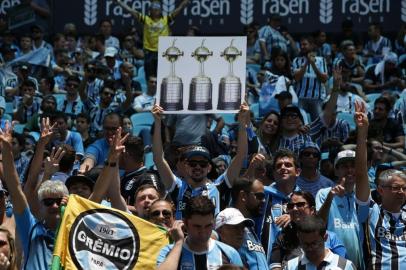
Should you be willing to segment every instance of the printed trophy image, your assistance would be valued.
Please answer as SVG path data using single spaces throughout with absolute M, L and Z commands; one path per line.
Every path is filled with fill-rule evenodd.
M 195 58 L 200 64 L 198 76 L 193 77 L 190 84 L 190 92 L 188 110 L 208 110 L 212 109 L 212 84 L 211 79 L 204 74 L 204 62 L 207 61 L 208 57 L 213 55 L 213 52 L 204 46 L 204 40 L 203 38 L 201 46 L 195 49 L 191 56 Z
M 233 74 L 233 63 L 237 57 L 242 55 L 242 51 L 239 51 L 233 44 L 233 40 L 231 40 L 230 46 L 224 49 L 224 50 L 221 54 L 229 64 L 228 65 L 228 72 L 227 76 L 221 78 L 219 86 L 219 96 L 217 109 L 221 110 L 238 110 L 240 106 L 241 102 L 241 83 L 240 78 Z
M 180 77 L 176 76 L 175 71 L 175 63 L 178 59 L 178 58 L 184 54 L 179 48 L 175 47 L 176 38 L 173 42 L 171 47 L 167 48 L 163 55 L 171 64 L 170 72 L 168 76 L 162 79 L 161 87 L 160 106 L 166 111 L 175 111 L 183 109 L 183 85 L 182 81 Z

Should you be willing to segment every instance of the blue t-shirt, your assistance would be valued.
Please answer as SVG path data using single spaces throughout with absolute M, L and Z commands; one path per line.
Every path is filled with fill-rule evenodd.
M 103 165 L 108 156 L 109 148 L 110 147 L 106 139 L 102 138 L 95 141 L 95 142 L 88 146 L 87 150 L 86 148 L 85 158 L 90 158 L 94 160 L 95 162 L 95 166 L 102 165 Z
M 264 248 L 263 248 L 260 240 L 256 234 L 253 228 L 246 227 L 244 233 L 244 238 L 242 246 L 238 250 L 239 253 L 243 262 L 244 266 L 251 270 L 265 270 L 269 269 Z
M 239 266 L 243 266 L 240 256 L 236 250 L 230 246 L 216 240 L 210 239 L 208 251 L 206 252 L 195 252 L 191 251 L 186 242 L 183 244 L 181 256 L 177 269 L 194 269 L 198 270 L 203 269 L 216 269 L 225 264 L 233 264 Z M 163 248 L 158 256 L 157 261 L 157 266 L 161 265 L 165 260 L 168 255 L 175 245 L 171 244 Z
M 296 183 L 300 188 L 302 191 L 306 191 L 310 192 L 313 196 L 314 197 L 316 197 L 317 192 L 321 189 L 335 186 L 334 182 L 328 178 L 320 174 L 319 174 L 317 179 L 312 181 L 310 181 L 301 175 L 297 178 Z
M 83 142 L 81 136 L 78 132 L 68 130 L 67 133 L 66 139 L 63 141 L 54 140 L 53 145 L 66 144 L 70 145 L 75 151 L 77 156 L 78 155 L 82 156 L 84 155 L 84 151 Z
M 357 206 L 354 193 L 350 193 L 342 197 L 338 196 L 335 196 L 332 201 L 329 213 L 327 225 L 327 229 L 336 233 L 338 237 L 342 240 L 347 250 L 348 257 L 358 268 L 362 268 L 363 264 L 362 244 L 363 240 L 363 228 L 360 221 L 365 219 L 365 217 L 368 213 L 368 206 Z M 316 196 L 316 210 L 318 211 L 324 203 L 331 188 L 326 188 L 319 191 Z
M 24 264 L 22 268 L 27 270 L 36 269 L 50 269 L 52 262 L 52 255 L 54 247 L 55 235 L 53 231 L 46 229 L 43 223 L 36 220 L 29 209 L 27 208 L 20 214 L 15 213 L 16 228 L 23 248 L 24 255 Z

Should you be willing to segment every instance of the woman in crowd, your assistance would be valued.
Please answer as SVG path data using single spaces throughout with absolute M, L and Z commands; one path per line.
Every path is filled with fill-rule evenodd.
M 258 130 L 257 128 L 257 133 L 259 148 L 258 152 L 263 153 L 270 155 L 277 149 L 278 135 L 278 131 L 279 127 L 280 117 L 278 113 L 274 111 L 270 111 L 269 113 L 265 115 L 260 123 Z
M 272 250 L 271 258 L 272 263 L 270 269 L 282 269 L 285 263 L 289 260 L 302 254 L 302 250 L 299 246 L 299 240 L 297 236 L 297 229 L 296 225 L 307 216 L 316 214 L 315 207 L 315 201 L 311 193 L 304 191 L 294 191 L 290 197 L 290 201 L 287 205 L 287 210 L 290 216 L 291 222 L 288 226 L 284 228 L 273 245 Z M 346 250 L 344 246 L 334 233 L 327 231 L 328 237 L 325 242 L 325 247 L 330 249 L 334 253 L 345 258 L 346 254 Z
M 1 225 L 0 226 L 0 270 L 17 270 L 16 255 L 15 241 L 9 230 L 5 227 Z

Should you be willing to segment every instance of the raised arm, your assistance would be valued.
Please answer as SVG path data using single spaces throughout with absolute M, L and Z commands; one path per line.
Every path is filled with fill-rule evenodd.
M 109 154 L 108 156 L 107 163 L 104 167 L 99 176 L 94 186 L 93 191 L 89 198 L 91 200 L 95 202 L 100 203 L 107 193 L 110 187 L 111 180 L 115 178 L 117 173 L 118 167 L 119 157 L 121 153 L 125 150 L 124 142 L 128 136 L 128 133 L 123 137 L 121 137 L 122 128 L 120 126 L 115 133 L 113 144 L 110 148 Z
M 18 214 L 22 214 L 25 209 L 29 207 L 27 200 L 23 192 L 16 169 L 14 163 L 14 158 L 12 152 L 12 128 L 9 122 L 7 120 L 4 131 L 0 131 L 0 140 L 2 144 L 2 150 L 3 164 L 4 168 L 8 168 L 4 172 L 4 180 L 7 186 L 9 192 L 11 196 L 11 201 L 13 205 L 13 209 L 14 213 Z
M 232 187 L 235 180 L 239 177 L 242 166 L 245 159 L 247 157 L 248 149 L 247 128 L 249 127 L 250 119 L 250 113 L 249 108 L 247 104 L 242 104 L 240 108 L 239 115 L 238 114 L 239 129 L 238 133 L 237 152 L 226 172 L 227 178 Z
M 164 154 L 163 150 L 161 134 L 161 114 L 163 113 L 163 109 L 158 105 L 154 105 L 152 109 L 152 113 L 155 120 L 154 125 L 153 142 L 152 147 L 153 155 L 153 159 L 164 185 L 167 190 L 171 188 L 175 180 L 175 176 L 172 172 L 170 166 L 164 158 Z
M 368 178 L 367 155 L 367 139 L 369 122 L 368 121 L 365 104 L 360 102 L 356 102 L 355 107 L 355 116 L 354 116 L 357 127 L 357 137 L 356 158 L 355 162 L 356 194 L 356 198 L 362 202 L 366 202 L 369 198 L 370 194 L 370 190 Z
M 137 11 L 133 9 L 123 2 L 119 0 L 116 0 L 116 3 L 119 5 L 125 10 L 130 13 L 133 17 L 139 21 L 141 21 L 141 16 L 142 14 Z
M 52 137 L 53 133 L 52 131 L 56 124 L 55 122 L 53 126 L 50 126 L 50 122 L 49 118 L 41 118 L 41 133 L 40 138 L 35 149 L 34 155 L 30 166 L 26 182 L 23 189 L 25 195 L 27 199 L 31 209 L 34 214 L 38 213 L 39 209 L 39 203 L 37 197 L 37 190 L 40 184 L 39 177 L 42 168 L 43 158 L 46 147 L 50 141 Z
M 170 14 L 170 16 L 173 20 L 181 11 L 181 10 L 189 4 L 189 0 L 183 0 L 179 6 Z
M 342 82 L 342 68 L 340 67 L 334 67 L 333 70 L 333 88 L 329 99 L 326 105 L 325 109 L 323 113 L 323 119 L 325 123 L 330 123 L 332 118 L 333 118 L 333 114 L 336 110 L 338 95 Z

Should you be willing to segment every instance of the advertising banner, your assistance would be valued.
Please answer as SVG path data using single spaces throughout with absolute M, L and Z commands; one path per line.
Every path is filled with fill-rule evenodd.
M 282 23 L 293 33 L 310 32 L 319 29 L 328 32 L 339 32 L 341 28 L 341 22 L 345 19 L 352 19 L 355 31 L 366 31 L 369 23 L 374 21 L 382 23 L 384 32 L 398 32 L 402 23 L 406 22 L 406 0 L 191 0 L 188 4 L 176 18 L 173 27 L 174 35 L 184 35 L 190 25 L 196 26 L 206 35 L 241 34 L 243 27 L 255 21 L 261 25 L 265 24 L 271 14 L 279 14 L 282 18 Z M 57 32 L 63 31 L 64 24 L 68 22 L 74 22 L 82 33 L 95 33 L 98 29 L 101 20 L 107 18 L 112 20 L 114 26 L 113 31 L 118 34 L 129 31 L 131 27 L 143 28 L 133 17 L 113 0 L 73 0 L 69 1 L 52 1 L 53 30 Z M 144 14 L 149 13 L 150 0 L 121 0 L 135 10 Z M 11 7 L 22 4 L 24 0 L 1 0 L 0 5 L 0 15 L 4 15 Z M 162 0 L 162 11 L 164 15 L 171 13 L 179 4 L 181 0 Z
M 245 88 L 246 58 L 246 37 L 159 37 L 157 89 L 157 103 L 164 109 L 165 113 L 175 114 L 196 113 L 234 113 L 238 111 L 244 98 Z

